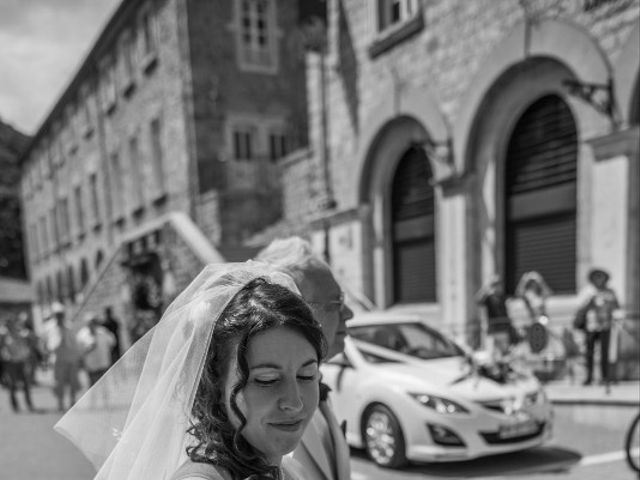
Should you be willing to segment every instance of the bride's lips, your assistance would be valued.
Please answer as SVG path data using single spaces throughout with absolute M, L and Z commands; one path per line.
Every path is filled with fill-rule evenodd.
M 273 422 L 269 423 L 270 426 L 279 430 L 290 432 L 294 432 L 300 429 L 304 424 L 303 419 L 299 419 L 295 420 L 289 420 L 278 422 Z

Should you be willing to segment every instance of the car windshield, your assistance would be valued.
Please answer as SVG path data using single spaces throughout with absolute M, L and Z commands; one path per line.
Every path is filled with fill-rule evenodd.
M 435 330 L 421 323 L 413 322 L 399 323 L 380 324 L 352 327 L 348 329 L 351 336 L 356 339 L 398 352 L 422 359 L 436 359 L 464 355 L 462 349 Z

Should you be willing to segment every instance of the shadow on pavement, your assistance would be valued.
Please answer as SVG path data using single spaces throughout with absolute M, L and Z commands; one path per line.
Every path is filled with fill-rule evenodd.
M 558 447 L 539 447 L 530 450 L 490 456 L 472 460 L 448 463 L 413 464 L 401 470 L 405 473 L 418 473 L 427 475 L 431 478 L 476 478 L 490 476 L 519 475 L 538 473 L 563 472 L 569 470 L 583 458 L 580 453 L 569 449 Z M 352 457 L 368 461 L 373 468 L 374 464 L 369 460 L 364 451 L 352 449 Z

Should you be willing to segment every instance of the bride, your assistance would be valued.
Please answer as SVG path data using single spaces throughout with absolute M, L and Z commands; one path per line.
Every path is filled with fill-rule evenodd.
M 96 480 L 190 480 L 295 479 L 295 464 L 290 468 L 282 462 L 284 456 L 295 449 L 318 404 L 319 363 L 327 348 L 319 325 L 288 276 L 258 262 L 242 264 L 209 265 L 167 309 L 160 322 L 133 346 L 80 400 L 56 425 L 55 429 L 71 440 L 97 468 Z

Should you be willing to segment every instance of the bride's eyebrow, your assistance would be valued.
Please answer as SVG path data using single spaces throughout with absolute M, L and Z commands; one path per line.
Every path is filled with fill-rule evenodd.
M 258 369 L 282 369 L 282 366 L 274 363 L 262 363 L 257 365 L 251 366 L 249 370 L 252 371 Z M 317 359 L 311 358 L 306 361 L 302 364 L 300 368 L 303 368 L 318 363 Z

